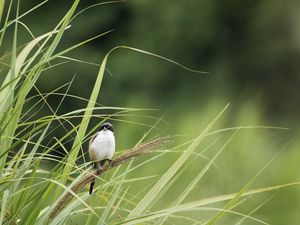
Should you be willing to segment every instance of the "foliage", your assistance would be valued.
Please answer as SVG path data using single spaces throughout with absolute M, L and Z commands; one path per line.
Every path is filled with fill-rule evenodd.
M 294 154 L 294 145 L 287 145 L 285 138 L 286 128 L 266 126 L 251 126 L 243 124 L 243 119 L 252 116 L 255 123 L 260 123 L 260 116 L 257 110 L 258 106 L 245 107 L 234 117 L 239 124 L 235 127 L 223 128 L 227 121 L 231 120 L 228 114 L 229 104 L 213 103 L 199 116 L 186 120 L 177 127 L 195 127 L 199 120 L 203 121 L 201 132 L 195 137 L 174 136 L 174 144 L 166 149 L 158 149 L 149 155 L 107 171 L 107 175 L 98 177 L 96 192 L 90 197 L 86 187 L 81 186 L 76 192 L 72 188 L 80 183 L 84 177 L 91 173 L 88 163 L 85 159 L 86 142 L 102 122 L 107 119 L 141 127 L 145 134 L 139 135 L 131 128 L 120 128 L 129 143 L 136 141 L 136 147 L 152 136 L 156 136 L 163 119 L 152 114 L 152 110 L 137 108 L 102 106 L 97 102 L 106 68 L 108 57 L 115 48 L 107 53 L 99 66 L 99 70 L 88 99 L 67 93 L 73 82 L 66 83 L 49 93 L 42 93 L 37 84 L 47 71 L 57 66 L 65 66 L 64 61 L 77 61 L 66 54 L 106 34 L 106 32 L 62 50 L 58 47 L 67 31 L 72 28 L 71 23 L 77 14 L 79 0 L 75 0 L 63 17 L 53 29 L 34 38 L 24 45 L 20 45 L 18 39 L 21 27 L 32 33 L 21 19 L 47 2 L 46 0 L 25 13 L 20 13 L 19 1 L 16 5 L 11 1 L 5 13 L 0 15 L 5 17 L 1 31 L 1 47 L 6 53 L 2 55 L 1 62 L 8 69 L 2 69 L 3 81 L 0 90 L 0 130 L 1 134 L 0 151 L 0 187 L 1 205 L 0 224 L 78 224 L 129 224 L 146 223 L 215 224 L 221 220 L 225 223 L 272 223 L 276 206 L 267 207 L 274 190 L 286 189 L 289 196 L 280 201 L 281 216 L 285 210 L 299 210 L 296 206 L 299 190 L 294 191 L 286 188 L 299 185 L 296 175 L 297 170 L 286 172 L 284 168 L 278 167 L 279 161 L 290 162 L 289 169 L 296 165 Z M 83 108 L 70 109 L 67 113 L 59 114 L 59 107 L 70 99 L 86 104 Z M 158 55 L 137 49 L 123 46 L 123 48 L 166 60 L 186 70 L 191 70 L 178 63 Z M 61 94 L 61 99 L 56 109 L 48 100 L 51 96 Z M 66 196 L 73 196 L 72 200 L 55 211 Z M 10 48 L 3 42 L 11 32 L 13 37 Z M 47 106 L 50 112 L 45 115 L 39 110 Z M 57 129 L 64 134 L 60 137 L 54 136 Z M 16 7 L 16 15 L 11 15 L 12 7 Z M 62 149 L 66 153 L 62 157 L 58 151 Z M 283 221 L 295 218 L 286 216 Z M 281 208 L 288 201 L 289 207 Z M 288 154 L 281 153 L 288 148 Z M 144 126 L 150 127 L 146 133 Z M 221 183 L 215 184 L 216 179 Z M 268 207 L 272 212 L 267 212 Z

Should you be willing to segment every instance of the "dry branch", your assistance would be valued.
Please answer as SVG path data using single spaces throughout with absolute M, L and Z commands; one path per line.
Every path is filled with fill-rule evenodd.
M 112 168 L 120 165 L 134 158 L 139 156 L 144 155 L 167 145 L 170 141 L 170 137 L 165 137 L 163 138 L 158 138 L 148 141 L 137 146 L 131 149 L 125 151 L 116 158 L 112 162 L 110 166 L 105 166 L 101 172 L 99 173 L 95 170 L 85 176 L 70 188 L 71 191 L 67 192 L 57 204 L 52 211 L 49 216 L 46 224 L 50 224 L 53 219 L 64 209 L 67 204 L 69 204 L 75 195 L 88 184 L 103 173 Z

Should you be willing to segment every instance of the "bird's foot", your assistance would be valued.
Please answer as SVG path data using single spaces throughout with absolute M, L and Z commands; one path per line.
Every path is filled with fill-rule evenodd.
M 100 161 L 99 163 L 98 161 L 97 165 L 97 169 L 96 170 L 98 175 L 104 170 L 103 166 Z
M 102 170 L 98 168 L 96 170 L 97 175 L 101 175 L 100 174 Z

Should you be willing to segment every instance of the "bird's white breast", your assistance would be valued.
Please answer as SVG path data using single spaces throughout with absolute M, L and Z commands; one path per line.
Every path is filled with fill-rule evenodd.
M 105 159 L 107 159 L 111 160 L 115 152 L 115 140 L 113 132 L 109 130 L 103 130 L 99 132 L 98 132 L 97 136 L 94 139 L 90 145 L 90 150 L 89 148 L 91 159 L 91 160 L 98 161 Z

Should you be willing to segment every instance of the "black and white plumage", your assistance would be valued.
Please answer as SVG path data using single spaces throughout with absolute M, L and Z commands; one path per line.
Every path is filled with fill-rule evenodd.
M 94 164 L 98 171 L 103 169 L 103 167 L 106 161 L 108 161 L 111 163 L 113 156 L 115 152 L 115 141 L 114 132 L 113 128 L 111 124 L 107 122 L 104 122 L 100 127 L 100 131 L 95 134 L 91 139 L 89 145 L 89 152 L 90 160 L 94 162 Z M 92 193 L 93 187 L 95 182 L 94 180 L 91 184 L 90 189 L 90 194 Z

